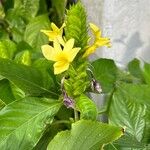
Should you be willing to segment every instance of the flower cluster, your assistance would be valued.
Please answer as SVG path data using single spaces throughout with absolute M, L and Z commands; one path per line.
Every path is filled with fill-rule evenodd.
M 51 23 L 51 29 L 53 30 L 41 30 L 44 34 L 48 36 L 49 40 L 53 42 L 53 47 L 47 44 L 42 46 L 42 52 L 44 56 L 46 59 L 54 61 L 54 74 L 59 74 L 69 69 L 69 66 L 74 59 L 81 48 L 77 47 L 74 48 L 74 39 L 69 39 L 67 42 L 63 36 L 63 29 L 65 26 L 65 24 L 64 24 L 59 28 L 53 23 Z M 105 38 L 101 37 L 101 32 L 99 28 L 95 25 L 91 23 L 89 24 L 93 34 L 95 37 L 94 43 L 92 45 L 88 45 L 83 55 L 83 58 L 87 57 L 93 53 L 94 53 L 97 48 L 101 46 L 105 46 L 109 47 L 111 46 L 109 38 Z

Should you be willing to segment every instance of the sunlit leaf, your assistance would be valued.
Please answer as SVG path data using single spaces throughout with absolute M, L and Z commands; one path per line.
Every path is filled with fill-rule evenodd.
M 4 76 L 5 77 L 9 80 L 16 84 L 17 86 L 27 93 L 31 95 L 35 95 L 37 96 L 46 93 L 52 96 L 57 96 L 57 94 L 51 91 L 44 86 L 44 83 L 46 79 L 44 79 L 42 72 L 41 73 L 38 69 L 28 66 L 27 66 L 20 64 L 16 64 L 15 62 L 8 60 L 4 59 L 0 59 L 0 75 Z
M 77 122 L 72 124 L 72 128 L 71 130 L 63 131 L 57 134 L 51 142 L 49 143 L 48 150 L 61 150 L 59 149 L 68 150 L 98 150 L 102 148 L 103 146 L 104 145 L 117 139 L 123 134 L 122 129 L 123 128 L 108 125 L 103 123 L 85 120 L 81 120 Z
M 17 101 L 16 101 L 5 107 L 0 111 L 0 149 L 5 150 L 11 149 L 12 150 L 18 150 L 33 149 L 33 148 L 36 144 L 42 135 L 42 134 L 46 128 L 47 124 L 51 124 L 53 120 L 54 115 L 57 113 L 61 105 L 61 103 L 56 100 L 40 98 L 30 97 Z

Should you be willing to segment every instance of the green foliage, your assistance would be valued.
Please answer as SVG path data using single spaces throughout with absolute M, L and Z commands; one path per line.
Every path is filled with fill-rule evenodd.
M 65 10 L 67 2 L 66 0 L 51 0 L 52 6 L 50 16 L 51 16 L 51 20 L 58 25 L 61 26 L 62 22 L 63 24 L 64 18 Z
M 46 128 L 47 124 L 51 124 L 53 120 L 54 115 L 56 114 L 59 109 L 61 105 L 61 103 L 55 100 L 41 98 L 29 97 L 18 101 L 16 101 L 10 104 L 3 108 L 0 112 L 0 124 L 1 128 L 0 133 L 0 149 L 4 149 L 6 150 L 10 149 L 14 150 L 18 149 L 23 150 L 28 149 L 32 149 L 36 144 L 40 138 L 42 133 L 43 133 Z
M 0 80 L 0 98 L 5 104 L 9 104 L 11 102 L 15 100 L 15 98 L 12 91 L 10 83 L 7 79 L 2 79 L 4 80 Z
M 79 0 L 76 4 L 70 5 L 69 1 L 63 0 L 5 0 L 0 3 L 0 150 L 32 150 L 58 150 L 62 149 L 73 150 L 96 150 L 100 149 L 113 150 L 113 149 L 124 150 L 134 149 L 139 150 L 146 150 L 150 149 L 150 63 L 144 63 L 143 68 L 138 59 L 132 60 L 127 66 L 126 70 L 118 68 L 114 61 L 109 59 L 98 59 L 91 63 L 87 59 L 82 57 L 87 46 L 89 37 L 86 19 L 86 12 L 84 7 Z M 63 35 L 65 40 L 75 38 L 75 47 L 81 47 L 81 50 L 75 59 L 70 65 L 68 70 L 60 75 L 54 75 L 54 62 L 44 59 L 41 50 L 41 45 L 48 44 L 52 46 L 53 42 L 49 42 L 47 36 L 40 32 L 41 29 L 50 30 L 50 22 L 54 22 L 60 27 L 65 19 L 66 26 Z M 97 84 L 91 84 L 93 80 L 99 82 L 102 88 L 101 98 L 104 97 L 104 103 L 98 109 L 93 100 L 89 92 L 98 86 Z M 108 121 L 107 124 L 101 123 L 99 117 L 103 123 L 105 117 Z M 68 108 L 67 102 L 72 103 L 72 107 Z M 69 9 L 65 13 L 65 10 L 69 5 Z M 62 105 L 63 101 L 65 105 Z
M 102 59 L 98 59 L 93 62 L 92 61 L 92 66 L 94 67 L 93 71 L 94 75 L 101 85 L 102 87 L 103 92 L 108 92 L 112 90 L 114 86 L 114 84 L 117 78 L 117 71 L 118 71 L 116 66 L 113 60 L 108 59 L 104 59 L 100 58 Z
M 24 40 L 33 47 L 35 51 L 41 51 L 41 46 L 46 43 L 48 43 L 48 38 L 39 31 L 42 29 L 49 29 L 50 27 L 50 22 L 47 15 L 42 15 L 37 17 L 36 16 L 33 20 L 32 19 L 26 27 L 26 29 L 24 35 Z
M 135 93 L 138 88 L 135 88 L 139 86 L 138 85 L 132 86 L 134 85 L 126 84 L 128 85 L 124 84 L 121 83 L 118 87 L 116 91 L 114 92 L 113 96 L 109 113 L 109 116 L 110 124 L 112 124 L 121 126 L 125 126 L 126 130 L 126 133 L 124 138 L 126 138 L 126 142 L 131 140 L 132 138 L 133 140 L 132 142 L 129 146 L 129 143 L 127 144 L 128 146 L 129 147 L 134 145 L 135 147 L 137 143 L 140 143 L 143 137 L 144 130 L 146 123 L 145 117 L 146 115 L 146 106 L 142 101 L 144 102 L 146 93 L 139 90 L 136 95 L 131 93 Z M 143 86 L 143 89 L 146 89 L 146 86 Z M 148 90 L 149 90 L 148 86 L 147 89 Z M 140 100 L 138 100 L 139 98 L 140 96 Z M 143 97 L 143 98 L 141 97 L 142 95 Z M 125 145 L 125 140 L 124 143 Z
M 77 47 L 81 47 L 82 49 L 82 50 L 87 46 L 87 42 L 89 37 L 88 36 L 87 30 L 86 13 L 84 8 L 82 4 L 81 3 L 77 3 L 76 5 L 71 6 L 71 7 L 67 12 L 66 23 L 65 34 L 67 39 L 74 38 L 75 40 L 75 46 Z
M 14 83 L 28 94 L 33 95 L 39 96 L 44 93 L 48 93 L 53 95 L 56 96 L 57 94 L 53 92 L 52 92 L 44 86 L 44 80 L 42 72 L 32 67 L 27 66 L 19 64 L 14 63 L 13 61 L 2 59 L 0 59 L 0 75 L 4 76 L 5 77 Z M 10 72 L 11 70 L 11 74 Z
M 16 52 L 17 48 L 16 49 L 16 44 L 10 40 L 1 40 L 0 43 L 0 57 L 4 58 L 11 59 L 14 57 L 14 53 Z
M 76 104 L 78 111 L 79 109 L 81 119 L 92 120 L 96 120 L 98 114 L 96 106 L 93 101 L 86 96 L 85 95 L 81 95 L 78 99 L 77 97 Z
M 104 146 L 104 145 L 117 139 L 123 134 L 122 131 L 122 129 L 118 127 L 112 126 L 98 122 L 94 122 L 87 120 L 81 120 L 77 122 L 73 124 L 72 123 L 72 127 L 71 131 L 63 131 L 57 134 L 54 138 L 50 143 L 48 147 L 48 150 L 58 150 L 62 149 L 73 150 L 81 150 L 82 147 L 82 150 L 98 150 Z

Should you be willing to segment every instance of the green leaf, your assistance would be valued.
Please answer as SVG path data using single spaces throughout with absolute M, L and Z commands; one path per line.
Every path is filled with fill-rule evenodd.
M 52 96 L 57 96 L 57 94 L 44 87 L 44 82 L 43 74 L 38 70 L 32 67 L 23 65 L 21 64 L 17 64 L 14 62 L 9 60 L 3 59 L 1 57 L 0 62 L 0 75 L 4 76 L 5 77 L 9 80 L 13 82 L 15 84 L 21 89 L 27 93 L 33 96 L 33 95 L 40 96 L 42 94 L 46 93 Z
M 121 139 L 120 144 L 122 144 L 127 147 L 130 147 L 137 146 L 137 148 L 143 145 L 142 140 L 144 135 L 144 131 L 146 126 L 146 118 L 147 108 L 150 103 L 149 98 L 150 100 L 150 90 L 148 86 L 142 85 L 138 85 L 121 83 L 117 85 L 117 88 L 113 95 L 111 102 L 109 113 L 109 117 L 110 123 L 114 125 L 125 126 L 126 128 L 125 133 L 126 133 L 122 140 Z
M 31 20 L 34 16 L 35 17 L 38 11 L 39 7 L 39 0 L 14 0 L 14 8 L 19 8 L 23 10 L 25 15 L 24 17 L 28 18 L 27 19 L 27 20 Z
M 48 16 L 49 15 L 42 15 L 37 17 L 36 17 L 30 21 L 30 22 L 26 27 L 25 33 L 24 35 L 24 39 L 29 45 L 33 47 L 35 51 L 41 51 L 41 47 L 42 45 L 47 43 L 48 42 L 48 38 L 42 33 L 39 31 L 42 29 L 49 29 L 50 27 L 50 22 Z
M 60 93 L 60 80 L 57 80 L 55 75 L 54 74 L 53 64 L 55 64 L 51 61 L 49 61 L 44 58 L 39 58 L 41 59 L 38 59 L 34 62 L 32 66 L 36 68 L 42 72 L 43 76 L 44 80 L 45 79 L 43 83 L 44 84 L 44 88 L 45 87 L 48 89 L 50 89 L 56 93 Z
M 33 149 L 33 148 L 36 144 L 42 135 L 44 131 L 46 128 L 47 124 L 51 124 L 53 120 L 53 118 L 58 111 L 61 105 L 62 104 L 58 101 L 50 99 L 38 98 L 33 97 L 29 97 L 18 101 L 16 101 L 10 104 L 3 108 L 0 112 L 0 149 L 7 150 L 9 149 L 14 150 L 26 150 Z
M 29 66 L 31 65 L 31 52 L 29 50 L 25 50 L 21 52 L 20 52 L 16 55 L 14 61 L 15 59 L 15 62 Z
M 69 38 L 74 38 L 75 40 L 75 46 L 77 47 L 81 47 L 82 49 L 82 50 L 87 46 L 87 42 L 89 38 L 88 36 L 87 27 L 86 17 L 86 13 L 85 9 L 81 3 L 77 3 L 76 5 L 71 6 L 69 10 L 67 12 L 66 22 L 65 33 L 67 40 L 71 39 Z
M 11 89 L 9 81 L 6 79 L 2 79 L 4 80 L 0 80 L 0 98 L 4 103 L 8 104 L 15 100 L 14 96 Z
M 63 131 L 57 134 L 51 142 L 49 143 L 48 150 L 61 150 L 59 149 L 68 150 L 81 150 L 82 147 L 82 150 L 98 150 L 104 146 L 102 145 L 104 145 L 117 139 L 123 134 L 121 128 L 98 122 L 96 122 L 85 120 L 81 120 L 77 122 L 72 124 L 72 128 L 71 131 Z
M 24 98 L 26 97 L 24 96 L 26 96 L 24 91 L 23 91 L 13 83 L 11 83 L 10 86 L 11 86 L 11 90 L 16 100 L 18 100 Z
M 87 97 L 87 96 L 82 94 L 78 99 L 77 97 L 76 104 L 77 108 L 80 112 L 80 118 L 83 119 L 92 120 L 96 120 L 98 113 L 96 106 L 92 100 Z
M 107 59 L 103 59 L 101 58 L 97 60 L 93 62 L 92 63 L 92 64 L 94 68 L 93 72 L 97 80 L 98 80 L 102 87 L 103 92 L 107 92 L 111 91 L 114 86 L 115 80 L 116 82 L 117 74 L 117 68 L 113 60 Z
M 6 19 L 9 25 L 10 30 L 9 28 L 10 32 L 11 30 L 12 37 L 15 42 L 19 42 L 23 40 L 24 31 L 26 26 L 26 23 L 23 17 L 24 17 L 24 13 L 23 9 L 19 8 L 15 8 L 17 9 L 10 9 L 8 10 L 6 15 Z
M 150 64 L 146 63 L 144 65 L 143 71 L 143 75 L 146 83 L 150 85 Z
M 132 61 L 128 63 L 128 69 L 131 74 L 136 77 L 141 79 L 142 80 L 143 80 L 142 69 L 141 71 L 140 62 L 138 59 L 133 59 Z
M 3 58 L 12 59 L 14 55 L 15 51 L 16 53 L 17 47 L 16 49 L 16 44 L 10 40 L 1 40 L 0 43 L 0 57 Z
M 59 25 L 61 25 L 63 23 L 65 14 L 65 9 L 67 1 L 65 0 L 53 0 L 51 1 L 52 5 L 51 12 L 52 10 L 51 15 L 51 20 Z
M 0 110 L 6 105 L 0 98 Z

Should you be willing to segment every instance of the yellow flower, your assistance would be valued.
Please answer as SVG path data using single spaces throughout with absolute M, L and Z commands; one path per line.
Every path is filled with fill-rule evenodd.
M 80 48 L 73 48 L 74 44 L 74 39 L 71 39 L 67 41 L 64 45 L 63 49 L 62 50 L 61 46 L 57 40 L 54 40 L 54 47 L 53 47 L 49 45 L 43 45 L 42 48 L 42 52 L 45 58 L 49 60 L 55 61 L 54 66 L 54 74 L 59 74 L 67 70 L 68 70 L 70 64 L 74 59 L 78 52 L 79 52 Z
M 103 46 L 111 47 L 110 40 L 109 38 L 105 38 L 101 37 L 101 32 L 99 28 L 95 25 L 92 23 L 89 24 L 93 34 L 94 34 L 95 37 L 94 42 L 92 45 L 87 47 L 86 51 L 83 56 L 84 57 L 86 57 L 95 52 L 96 48 Z
M 51 26 L 52 30 L 41 30 L 41 32 L 42 32 L 48 36 L 49 40 L 50 41 L 54 41 L 56 38 L 58 40 L 60 44 L 64 45 L 64 41 L 62 37 L 63 31 L 64 26 L 65 28 L 65 24 L 62 25 L 61 28 L 59 28 L 53 23 L 51 23 Z

